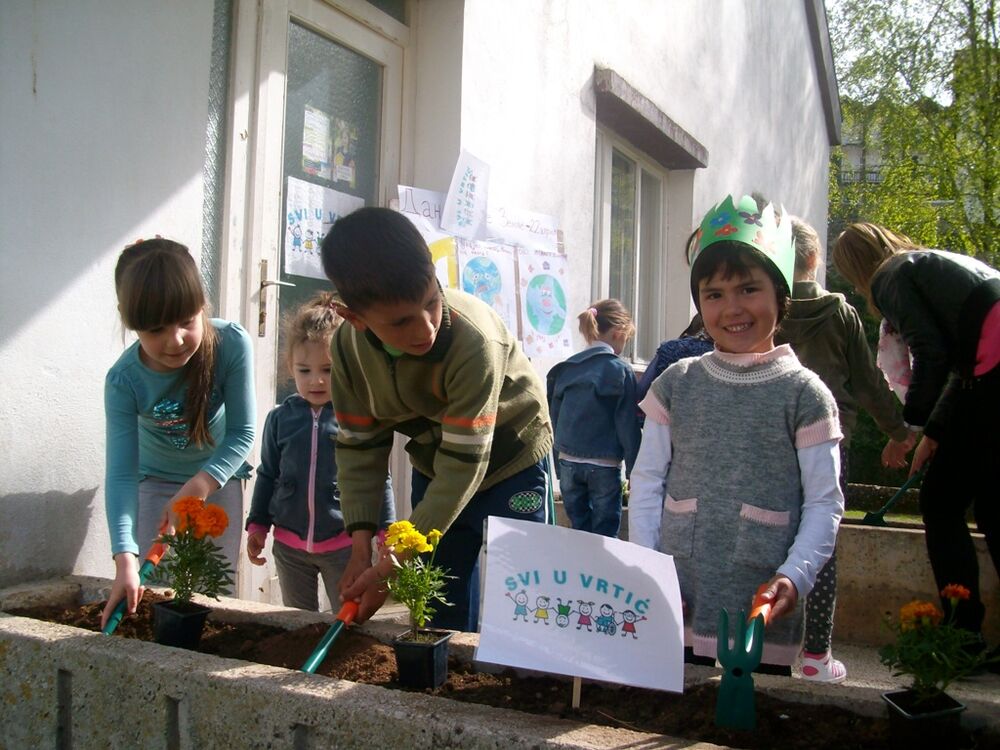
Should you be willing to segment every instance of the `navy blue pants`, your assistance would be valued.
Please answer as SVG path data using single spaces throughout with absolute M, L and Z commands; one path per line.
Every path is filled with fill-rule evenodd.
M 559 459 L 559 481 L 563 505 L 573 528 L 610 537 L 617 537 L 619 532 L 623 501 L 621 471 L 619 466 L 611 467 Z
M 475 494 L 441 538 L 435 556 L 435 564 L 441 565 L 453 578 L 448 579 L 445 588 L 445 597 L 453 606 L 440 606 L 429 624 L 434 627 L 470 632 L 477 631 L 479 599 L 479 554 L 483 543 L 485 518 L 492 516 L 540 522 L 548 522 L 548 457 L 497 484 Z M 422 501 L 431 478 L 413 469 L 411 503 L 415 507 Z

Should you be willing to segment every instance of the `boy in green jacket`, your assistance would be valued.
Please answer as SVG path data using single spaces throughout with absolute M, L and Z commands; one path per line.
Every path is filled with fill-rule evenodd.
M 331 395 L 340 429 L 335 445 L 344 524 L 352 539 L 352 557 L 339 586 L 342 599 L 361 599 L 357 622 L 367 620 L 386 600 L 384 579 L 394 573 L 389 558 L 371 566 L 371 540 L 378 527 L 380 505 L 395 431 L 409 438 L 406 448 L 413 466 L 410 521 L 425 534 L 434 528 L 444 532 L 434 559 L 450 573 L 445 594 L 452 606 L 440 609 L 432 625 L 469 632 L 477 628 L 476 564 L 483 539 L 483 521 L 490 515 L 538 521 L 547 521 L 548 457 L 553 439 L 543 383 L 515 339 L 492 308 L 469 294 L 439 287 L 429 249 L 409 220 L 388 208 L 364 208 L 338 220 L 321 244 L 324 268 L 342 303 L 337 310 L 350 325 L 340 327 L 332 342 Z
M 775 337 L 775 343 L 789 343 L 801 363 L 817 374 L 832 393 L 837 403 L 843 439 L 841 443 L 841 486 L 846 496 L 847 452 L 860 404 L 891 439 L 883 452 L 882 463 L 899 468 L 905 465 L 905 456 L 914 443 L 914 437 L 904 425 L 899 407 L 869 348 L 858 313 L 841 294 L 827 292 L 816 280 L 821 250 L 818 235 L 810 224 L 791 216 L 795 253 L 794 282 L 789 310 Z M 806 628 L 800 667 L 803 679 L 837 683 L 846 679 L 846 667 L 831 655 L 833 619 L 836 597 L 836 558 L 834 554 L 819 573 L 815 585 L 806 602 Z

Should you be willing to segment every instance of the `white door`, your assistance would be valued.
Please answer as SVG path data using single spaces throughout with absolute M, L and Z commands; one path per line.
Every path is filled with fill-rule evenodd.
M 358 18 L 319 0 L 283 0 L 261 4 L 256 54 L 257 64 L 252 125 L 255 136 L 248 179 L 252 190 L 245 244 L 246 304 L 257 313 L 257 326 L 250 332 L 254 336 L 259 423 L 262 427 L 265 415 L 295 388 L 281 361 L 280 322 L 285 314 L 331 284 L 326 279 L 309 277 L 310 269 L 319 269 L 319 242 L 328 225 L 297 221 L 295 212 L 289 217 L 288 194 L 335 194 L 347 204 L 387 205 L 399 182 L 403 65 L 406 27 L 380 15 L 364 3 L 344 2 Z M 261 569 L 241 560 L 240 597 L 281 603 L 268 546 L 268 565 Z M 288 267 L 289 255 L 308 264 Z

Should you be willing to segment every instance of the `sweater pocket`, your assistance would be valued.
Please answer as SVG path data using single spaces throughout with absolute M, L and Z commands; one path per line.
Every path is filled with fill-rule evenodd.
M 793 539 L 790 526 L 791 514 L 787 511 L 775 511 L 744 503 L 741 506 L 738 528 L 732 559 L 734 564 L 769 571 L 761 583 L 770 577 L 785 560 Z
M 661 523 L 660 543 L 659 547 L 660 551 L 678 558 L 690 558 L 693 552 L 698 500 L 694 498 L 678 500 L 667 494 L 665 500 Z

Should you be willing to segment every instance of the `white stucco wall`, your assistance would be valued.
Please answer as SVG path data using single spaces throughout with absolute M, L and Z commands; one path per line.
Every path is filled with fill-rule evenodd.
M 199 253 L 212 3 L 199 0 L 165 3 L 155 0 L 47 1 L 0 2 L 0 233 L 0 362 L 0 397 L 4 418 L 0 422 L 0 586 L 60 572 L 113 574 L 103 508 L 104 439 L 103 375 L 124 348 L 113 289 L 113 266 L 122 247 L 137 238 L 158 233 L 180 240 Z
M 716 0 L 681 2 L 645 0 L 611 3 L 601 0 L 507 0 L 467 0 L 465 11 L 462 93 L 462 146 L 491 164 L 490 194 L 518 206 L 558 216 L 564 229 L 567 252 L 577 270 L 568 300 L 572 317 L 589 303 L 594 201 L 595 103 L 592 82 L 594 66 L 610 67 L 709 150 L 709 167 L 695 171 L 691 212 L 671 236 L 686 238 L 697 218 L 728 192 L 757 190 L 811 221 L 823 237 L 826 229 L 828 138 L 802 0 L 745 3 Z M 679 243 L 670 247 L 666 330 L 679 331 L 687 324 L 687 270 Z

